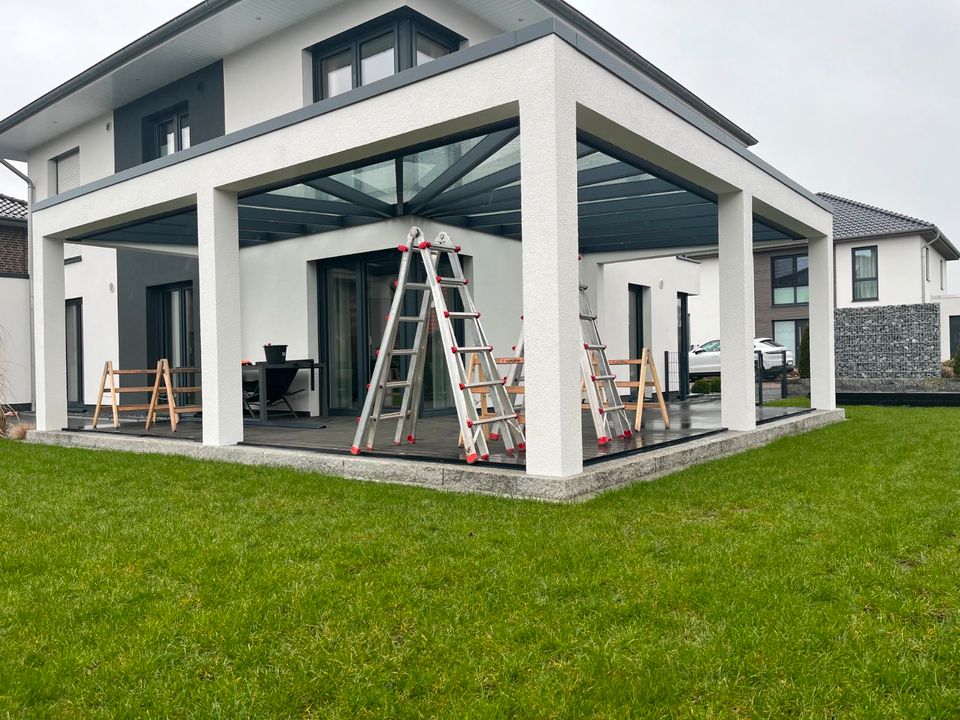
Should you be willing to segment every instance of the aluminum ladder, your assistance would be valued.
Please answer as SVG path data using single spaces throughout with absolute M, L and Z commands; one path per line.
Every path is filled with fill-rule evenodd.
M 598 444 L 605 445 L 614 437 L 623 439 L 631 437 L 633 433 L 626 411 L 626 407 L 619 394 L 616 383 L 617 377 L 611 367 L 606 355 L 607 346 L 602 342 L 597 324 L 597 315 L 593 310 L 586 292 L 588 287 L 579 276 L 579 314 L 582 344 L 582 350 L 580 358 L 582 381 L 587 397 L 587 402 L 596 432 Z
M 434 242 L 426 241 L 420 228 L 412 227 L 405 243 L 397 248 L 402 255 L 392 303 L 353 443 L 351 453 L 358 456 L 362 448 L 373 450 L 377 428 L 381 421 L 398 420 L 393 444 L 415 443 L 430 330 L 429 324 L 434 317 L 439 331 L 445 360 L 468 464 L 489 459 L 490 453 L 482 427 L 490 423 L 502 431 L 496 436 L 503 441 L 507 453 L 525 449 L 525 439 L 493 357 L 493 349 L 487 341 L 459 259 L 460 248 L 442 231 Z M 488 388 L 494 414 L 480 419 L 472 392 L 477 387 Z M 463 359 L 472 353 L 477 355 L 484 380 L 470 382 Z M 415 325 L 413 344 L 407 348 L 396 348 L 398 330 L 402 323 Z M 396 357 L 409 357 L 409 364 L 405 380 L 391 380 L 388 374 Z M 399 411 L 383 412 L 384 399 L 388 391 L 402 389 Z M 449 311 L 443 292 L 443 288 L 451 288 L 459 295 L 464 311 Z M 409 275 L 415 256 L 419 256 L 425 271 L 426 282 L 410 282 Z M 401 314 L 407 292 L 415 293 L 418 298 L 419 313 L 411 316 Z M 476 344 L 460 346 L 452 326 L 455 319 L 464 321 L 464 336 Z M 449 260 L 452 276 L 442 277 L 438 270 L 442 255 Z

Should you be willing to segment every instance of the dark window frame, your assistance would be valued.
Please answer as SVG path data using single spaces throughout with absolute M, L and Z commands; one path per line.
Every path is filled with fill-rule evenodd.
M 852 302 L 870 302 L 879 300 L 879 260 L 878 245 L 851 247 L 851 267 L 852 289 Z M 874 257 L 874 264 L 876 268 L 876 275 L 868 277 L 858 277 L 856 259 L 857 251 L 870 250 Z M 876 291 L 875 295 L 868 297 L 858 297 L 857 292 L 859 284 L 865 283 L 874 282 L 876 285 Z
M 465 38 L 408 7 L 402 7 L 314 45 L 307 49 L 311 54 L 313 74 L 313 101 L 318 102 L 327 98 L 323 68 L 323 61 L 344 52 L 351 52 L 352 91 L 362 87 L 361 66 L 361 49 L 363 44 L 392 32 L 394 40 L 394 74 L 417 66 L 416 57 L 416 38 L 419 33 L 445 47 L 452 53 L 458 51 Z
M 785 323 L 789 322 L 794 323 L 794 330 L 796 351 L 795 362 L 797 362 L 799 357 L 799 352 L 803 331 L 800 326 L 809 327 L 809 318 L 776 318 L 771 321 L 771 338 L 777 343 L 776 327 L 778 323 Z
M 144 144 L 144 162 L 160 158 L 160 127 L 167 122 L 174 122 L 176 126 L 174 142 L 174 154 L 183 150 L 182 143 L 182 118 L 191 115 L 188 102 L 183 102 L 151 115 L 143 119 L 144 129 L 144 135 L 150 137 L 150 142 Z
M 776 308 L 799 307 L 804 307 L 809 305 L 809 301 L 803 302 L 797 302 L 797 288 L 802 287 L 807 287 L 809 293 L 809 276 L 807 286 L 799 285 L 792 285 L 794 302 L 788 303 L 778 303 L 776 300 L 776 290 L 781 288 L 776 287 L 776 265 L 778 260 L 792 260 L 793 273 L 794 277 L 798 274 L 797 265 L 798 258 L 807 258 L 808 262 L 807 272 L 809 273 L 809 255 L 806 253 L 798 253 L 791 255 L 780 255 L 771 257 L 771 261 L 770 270 L 771 274 L 770 278 L 771 306 Z

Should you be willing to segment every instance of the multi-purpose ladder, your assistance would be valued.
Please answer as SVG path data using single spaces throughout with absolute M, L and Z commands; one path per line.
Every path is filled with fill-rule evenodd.
M 579 283 L 579 313 L 582 343 L 581 364 L 581 371 L 588 404 L 599 444 L 606 445 L 612 437 L 629 438 L 632 433 L 625 406 L 620 397 L 616 384 L 617 377 L 612 370 L 606 355 L 606 345 L 602 342 L 597 324 L 597 316 L 592 308 L 587 294 L 588 286 L 584 284 L 581 276 Z
M 355 436 L 351 451 L 355 456 L 364 448 L 372 451 L 378 424 L 383 421 L 397 420 L 394 443 L 399 445 L 404 440 L 415 444 L 431 320 L 435 317 L 439 332 L 468 463 L 489 459 L 489 450 L 483 430 L 488 423 L 503 429 L 499 434 L 508 453 L 525 449 L 525 439 L 495 363 L 492 346 L 488 344 L 459 259 L 460 247 L 455 245 L 446 233 L 440 233 L 434 242 L 425 241 L 421 229 L 412 227 L 405 244 L 398 247 L 402 255 L 395 292 Z M 482 387 L 488 389 L 493 412 L 481 418 L 471 391 Z M 409 363 L 405 379 L 390 379 L 390 373 L 394 358 L 408 357 Z M 415 330 L 411 347 L 396 347 L 400 325 L 413 325 Z M 383 412 L 386 393 L 397 389 L 403 389 L 399 410 Z M 471 381 L 465 367 L 464 358 L 475 353 L 483 380 Z M 412 282 L 409 278 L 414 257 L 418 255 L 425 271 L 426 282 Z M 464 311 L 449 311 L 443 291 L 448 287 L 458 294 Z M 464 336 L 476 344 L 468 346 L 458 344 L 453 326 L 455 319 L 464 321 Z M 404 315 L 403 311 L 408 291 L 418 299 L 419 312 L 415 315 Z M 440 276 L 438 269 L 442 257 L 448 258 L 451 277 Z

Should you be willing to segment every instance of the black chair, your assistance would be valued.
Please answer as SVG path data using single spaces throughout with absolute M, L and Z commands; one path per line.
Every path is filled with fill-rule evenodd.
M 244 379 L 243 384 L 243 405 L 253 418 L 259 417 L 253 410 L 252 405 L 257 405 L 259 410 L 260 403 L 265 401 L 267 409 L 281 403 L 285 405 L 289 414 L 295 416 L 296 414 L 289 402 L 288 398 L 299 393 L 302 389 L 292 393 L 288 392 L 300 368 L 296 367 L 285 368 L 267 369 L 265 373 L 266 379 L 266 388 L 264 393 L 256 379 Z M 260 397 L 264 394 L 265 398 Z

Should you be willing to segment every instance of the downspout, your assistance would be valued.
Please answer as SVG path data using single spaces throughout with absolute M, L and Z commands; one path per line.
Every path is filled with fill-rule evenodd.
M 0 163 L 26 183 L 28 187 L 27 226 L 27 250 L 30 338 L 30 375 L 31 409 L 36 410 L 35 346 L 34 309 L 33 237 L 33 221 L 32 214 L 35 201 L 36 186 L 30 177 L 26 175 L 4 158 L 0 158 Z
M 940 239 L 941 233 L 939 229 L 937 229 L 936 236 L 931 240 L 923 245 L 921 249 L 921 298 L 922 304 L 926 304 L 927 300 L 926 293 L 926 288 L 927 278 L 926 272 L 929 261 L 928 259 L 929 247 Z

